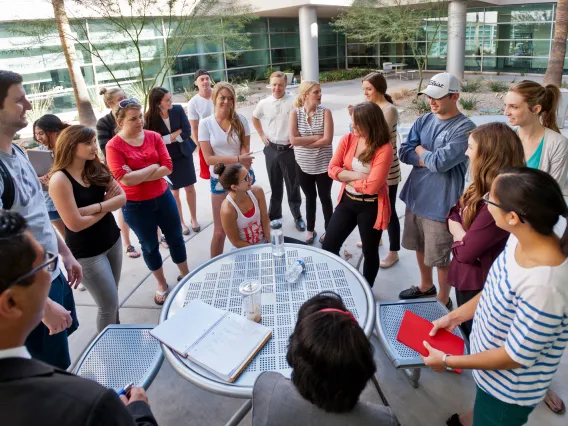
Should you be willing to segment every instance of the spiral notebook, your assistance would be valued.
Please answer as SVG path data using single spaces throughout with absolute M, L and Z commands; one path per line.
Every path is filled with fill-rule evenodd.
M 164 344 L 182 356 L 187 358 L 225 381 L 234 382 L 255 356 L 270 339 L 272 335 L 272 329 L 247 319 L 243 316 L 216 308 L 199 300 L 193 300 L 175 315 L 153 329 L 150 334 Z

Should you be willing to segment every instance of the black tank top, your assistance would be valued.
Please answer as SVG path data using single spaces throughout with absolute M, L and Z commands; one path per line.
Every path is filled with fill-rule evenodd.
M 76 259 L 85 258 L 100 255 L 112 247 L 117 241 L 120 236 L 120 231 L 112 213 L 108 212 L 102 219 L 90 227 L 78 232 L 74 232 L 65 227 L 66 234 L 65 239 L 67 245 Z M 85 187 L 75 180 L 64 168 L 62 171 L 68 178 L 72 184 L 74 198 L 78 208 L 84 207 L 104 201 L 104 197 L 106 188 L 101 186 L 93 185 L 89 187 Z

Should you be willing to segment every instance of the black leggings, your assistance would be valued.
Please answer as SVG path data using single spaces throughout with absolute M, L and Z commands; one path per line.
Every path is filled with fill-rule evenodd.
M 462 291 L 455 289 L 456 300 L 459 307 L 468 302 L 480 293 L 483 290 L 478 290 Z M 471 333 L 473 324 L 473 320 L 469 320 L 462 323 L 461 327 L 468 340 Z
M 329 176 L 327 172 L 314 175 L 304 173 L 296 162 L 296 171 L 300 186 L 306 198 L 306 209 L 307 231 L 314 232 L 317 204 L 317 197 L 319 196 L 321 202 L 324 218 L 326 231 L 333 214 L 333 203 L 331 197 L 331 190 L 333 181 Z
M 390 244 L 390 251 L 395 252 L 400 251 L 400 224 L 398 216 L 396 209 L 396 200 L 398 184 L 388 186 L 389 194 L 389 198 L 391 210 L 391 214 L 390 219 L 388 226 L 388 233 Z
M 362 242 L 362 251 L 364 256 L 363 275 L 372 288 L 379 269 L 380 264 L 379 251 L 379 245 L 382 234 L 382 230 L 378 230 L 374 229 L 374 225 L 377 219 L 378 201 L 371 202 L 359 201 L 353 200 L 344 194 L 334 212 L 326 233 L 322 248 L 339 256 L 339 252 L 343 244 L 348 237 L 357 225 Z

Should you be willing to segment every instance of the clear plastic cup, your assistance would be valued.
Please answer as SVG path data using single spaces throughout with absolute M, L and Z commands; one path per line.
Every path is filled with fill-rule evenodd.
M 261 306 L 262 286 L 260 282 L 256 280 L 249 280 L 239 284 L 239 291 L 243 298 L 243 314 L 250 320 L 257 322 L 261 322 Z

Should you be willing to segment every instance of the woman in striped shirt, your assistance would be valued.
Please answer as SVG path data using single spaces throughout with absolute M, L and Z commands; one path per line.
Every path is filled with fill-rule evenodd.
M 294 153 L 296 161 L 296 170 L 301 188 L 306 197 L 307 236 L 306 243 L 312 244 L 317 235 L 315 224 L 317 197 L 319 196 L 322 207 L 326 230 L 333 213 L 333 203 L 331 197 L 331 189 L 333 181 L 328 175 L 328 166 L 332 156 L 333 120 L 331 112 L 321 105 L 322 90 L 318 82 L 306 80 L 301 83 L 295 105 L 296 109 L 290 113 L 289 124 L 289 132 L 290 142 L 294 147 Z M 324 243 L 325 233 L 320 237 L 320 243 Z
M 568 341 L 568 287 L 565 280 L 568 275 L 568 233 L 565 229 L 561 240 L 554 231 L 560 217 L 568 217 L 568 209 L 559 185 L 550 175 L 542 171 L 523 167 L 507 169 L 501 172 L 493 183 L 491 191 L 483 198 L 497 226 L 512 234 L 504 250 L 492 266 L 482 293 L 456 310 L 434 322 L 433 335 L 441 328 L 451 331 L 462 322 L 474 318 L 471 340 L 471 355 L 454 356 L 444 353 L 423 342 L 430 354 L 423 361 L 435 371 L 456 369 L 472 369 L 477 388 L 473 421 L 473 426 L 515 426 L 525 424 L 534 408 L 544 397 L 557 370 Z

